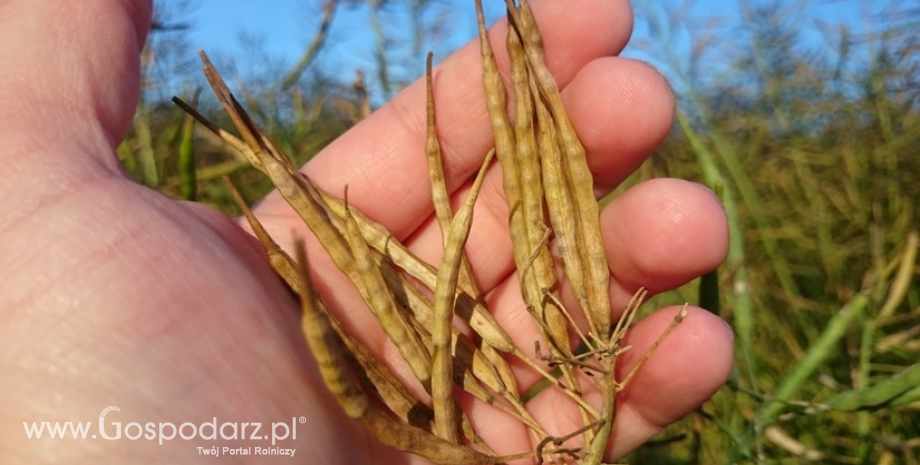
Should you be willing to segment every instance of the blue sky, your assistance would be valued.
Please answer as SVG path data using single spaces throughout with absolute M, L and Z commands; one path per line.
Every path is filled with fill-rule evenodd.
M 213 56 L 232 59 L 242 76 L 260 71 L 270 66 L 292 65 L 310 42 L 317 28 L 323 0 L 191 0 L 180 19 L 190 23 L 189 45 L 194 50 L 203 49 Z M 741 16 L 740 1 L 699 0 L 694 2 L 671 0 L 635 0 L 633 4 L 638 17 L 633 39 L 625 54 L 651 61 L 674 80 L 680 71 L 682 57 L 689 55 L 694 38 L 713 33 L 706 58 L 715 60 L 746 44 L 735 35 Z M 822 25 L 843 24 L 855 32 L 866 31 L 876 14 L 886 9 L 906 8 L 894 0 L 781 0 L 788 22 L 801 30 L 805 45 L 827 48 L 828 53 L 834 53 L 825 35 L 820 32 Z M 373 35 L 369 32 L 369 15 L 365 7 L 343 7 L 339 5 L 326 48 L 317 62 L 324 72 L 350 80 L 358 68 L 372 76 L 375 68 Z M 431 0 L 426 19 L 443 27 L 439 35 L 426 41 L 423 52 L 433 48 L 437 56 L 442 56 L 476 35 L 473 2 L 469 0 Z M 405 80 L 417 78 L 423 70 L 424 58 L 413 56 L 410 50 L 399 50 L 395 45 L 388 51 L 394 54 L 395 74 Z M 408 37 L 409 23 L 405 7 L 409 2 L 389 1 L 392 5 L 383 20 L 396 27 L 388 31 L 393 37 Z M 487 20 L 493 22 L 503 14 L 502 2 L 485 1 Z M 673 25 L 655 28 L 648 25 L 665 25 L 669 15 L 680 14 Z M 763 0 L 748 0 L 746 4 L 765 4 Z M 181 0 L 160 0 L 167 6 Z M 362 5 L 366 2 L 351 0 Z

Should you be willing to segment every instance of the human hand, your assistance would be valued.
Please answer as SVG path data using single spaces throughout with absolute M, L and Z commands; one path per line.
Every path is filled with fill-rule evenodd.
M 115 431 L 111 422 L 164 423 L 263 423 L 261 435 L 270 434 L 269 425 L 305 416 L 306 423 L 297 425 L 297 439 L 287 438 L 276 444 L 316 463 L 422 463 L 423 459 L 384 449 L 341 412 L 320 380 L 299 332 L 297 304 L 268 266 L 257 243 L 238 226 L 206 206 L 169 200 L 128 180 L 118 165 L 115 147 L 129 129 L 137 96 L 138 54 L 149 23 L 149 3 L 88 0 L 76 5 L 42 2 L 5 2 L 0 8 L 4 49 L 0 50 L 7 71 L 0 76 L 0 118 L 4 144 L 0 152 L 0 188 L 3 194 L 0 266 L 0 393 L 0 462 L 184 463 L 202 460 L 198 446 L 268 447 L 267 441 L 203 439 L 133 439 L 25 439 L 22 422 L 93 422 L 109 404 L 121 407 L 105 420 L 109 436 Z M 613 57 L 627 42 L 632 17 L 625 2 L 594 0 L 576 3 L 541 1 L 533 6 L 544 31 L 548 59 L 588 154 L 599 195 L 608 191 L 635 169 L 669 130 L 674 100 L 664 80 L 645 64 Z M 437 263 L 441 236 L 432 217 L 424 158 L 424 86 L 417 83 L 323 151 L 305 170 L 317 184 L 336 194 L 349 185 L 349 202 L 388 228 L 422 258 Z M 605 208 L 601 221 L 610 262 L 612 307 L 621 310 L 638 285 L 657 292 L 676 287 L 720 264 L 728 248 L 725 216 L 713 195 L 699 186 L 679 180 L 656 180 L 637 186 Z M 730 330 L 717 318 L 691 306 L 690 313 L 621 394 L 610 459 L 621 456 L 707 399 L 725 381 L 732 359 Z M 438 115 L 449 186 L 458 200 L 491 143 L 478 70 L 477 46 L 468 46 L 443 62 L 436 72 Z M 524 348 L 537 338 L 532 328 L 521 322 L 520 294 L 513 268 L 499 174 L 488 174 L 467 248 L 477 281 L 500 322 L 518 330 L 512 336 Z M 371 348 L 389 359 L 396 353 L 375 328 L 356 295 L 315 244 L 310 243 L 311 265 L 317 287 L 339 316 L 363 335 Z M 527 434 L 487 408 L 470 413 L 482 436 L 501 454 L 534 449 Z M 676 308 L 660 310 L 634 327 L 620 369 L 627 370 L 670 321 Z M 255 212 L 281 243 L 303 225 L 277 195 L 270 195 Z M 528 405 L 542 421 L 561 432 L 574 430 L 574 412 L 554 410 L 552 396 L 540 396 Z M 262 456 L 224 456 L 221 460 L 253 463 Z M 490 34 L 500 44 L 506 27 L 499 25 Z M 495 47 L 500 64 L 506 63 L 502 47 Z M 523 388 L 536 379 L 522 377 Z

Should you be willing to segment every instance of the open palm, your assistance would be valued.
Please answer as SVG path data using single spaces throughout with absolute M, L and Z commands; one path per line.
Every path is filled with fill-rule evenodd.
M 0 209 L 0 463 L 178 463 L 204 461 L 200 447 L 272 447 L 271 440 L 250 440 L 251 429 L 235 440 L 160 439 L 26 439 L 23 422 L 94 422 L 108 405 L 120 407 L 105 418 L 110 435 L 113 422 L 147 424 L 262 423 L 261 435 L 272 435 L 271 424 L 296 421 L 296 435 L 275 443 L 311 463 L 409 463 L 423 459 L 386 450 L 342 413 L 323 386 L 299 332 L 297 303 L 268 265 L 257 242 L 236 223 L 202 205 L 173 201 L 130 181 L 119 167 L 114 148 L 129 129 L 138 91 L 138 55 L 150 22 L 150 3 L 145 1 L 89 0 L 77 3 L 0 1 L 0 57 L 5 66 L 0 74 L 0 187 L 4 199 Z M 625 1 L 587 0 L 578 3 L 537 0 L 533 6 L 545 34 L 548 60 L 588 154 L 599 196 L 612 188 L 639 165 L 670 128 L 674 102 L 666 82 L 648 65 L 614 56 L 627 43 L 632 17 Z M 440 234 L 433 218 L 424 159 L 424 86 L 418 82 L 330 146 L 304 168 L 328 192 L 339 193 L 347 183 L 350 203 L 387 227 L 421 257 L 434 263 L 441 257 Z M 610 260 L 612 308 L 622 308 L 639 285 L 656 292 L 674 288 L 717 266 L 724 259 L 728 241 L 724 216 L 717 199 L 700 185 L 664 179 L 641 184 L 607 206 L 601 215 L 604 238 Z M 692 307 L 690 313 L 623 393 L 610 458 L 621 456 L 700 404 L 725 381 L 732 358 L 730 331 L 719 319 Z M 467 182 L 492 142 L 482 94 L 477 47 L 468 46 L 443 62 L 436 72 L 438 115 L 449 186 L 458 201 L 468 190 Z M 467 250 L 478 282 L 495 314 L 522 347 L 531 347 L 535 330 L 519 319 L 522 312 L 507 227 L 500 172 L 487 176 Z M 396 350 L 381 336 L 353 289 L 313 242 L 309 244 L 316 286 L 335 310 L 382 357 L 396 357 Z M 527 433 L 485 407 L 470 412 L 482 436 L 501 454 L 533 450 Z M 275 193 L 256 207 L 256 213 L 281 244 L 289 244 L 292 229 L 303 230 L 302 223 Z M 529 406 L 552 430 L 571 431 L 578 420 L 549 395 L 536 398 Z M 629 339 L 637 355 L 655 339 L 677 310 L 664 308 L 636 326 Z M 223 455 L 220 460 L 250 463 L 279 457 Z M 504 22 L 490 31 L 498 44 L 505 31 Z M 537 380 L 522 375 L 523 388 Z M 498 46 L 499 64 L 508 62 Z

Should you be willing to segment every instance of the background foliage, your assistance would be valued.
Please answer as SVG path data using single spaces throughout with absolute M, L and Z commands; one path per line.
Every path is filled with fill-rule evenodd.
M 637 21 L 653 32 L 648 40 L 632 46 L 663 63 L 679 94 L 679 114 L 670 137 L 621 189 L 653 177 L 672 176 L 698 181 L 720 191 L 730 220 L 732 242 L 729 259 L 717 272 L 676 291 L 657 297 L 647 308 L 669 303 L 696 302 L 722 315 L 735 329 L 737 366 L 728 384 L 695 414 L 662 432 L 658 439 L 626 459 L 631 463 L 693 464 L 698 463 L 917 463 L 920 446 L 920 288 L 916 287 L 917 220 L 920 216 L 920 110 L 920 5 L 895 1 L 883 16 L 868 18 L 872 33 L 855 34 L 844 24 L 823 24 L 821 32 L 834 53 L 803 46 L 802 30 L 792 19 L 805 1 L 791 2 L 741 1 L 741 15 L 716 28 L 690 28 L 681 11 L 668 11 L 637 1 Z M 222 65 L 246 106 L 280 147 L 301 164 L 367 114 L 370 106 L 369 87 L 384 100 L 409 81 L 399 70 L 421 69 L 426 43 L 442 33 L 430 0 L 329 1 L 323 6 L 324 20 L 298 64 L 266 66 L 262 74 L 234 80 L 232 60 Z M 161 4 L 145 56 L 144 92 L 131 134 L 118 150 L 126 167 L 137 180 L 170 196 L 203 201 L 232 215 L 238 213 L 219 177 L 229 174 L 248 200 L 257 200 L 272 188 L 264 178 L 195 126 L 169 99 L 175 91 L 186 101 L 195 101 L 203 83 L 195 56 L 187 49 L 182 4 Z M 326 33 L 338 10 L 360 8 L 367 14 L 376 57 L 365 78 L 335 79 L 313 66 L 316 53 L 328 45 Z M 230 126 L 205 91 L 198 108 L 212 120 Z M 692 54 L 678 57 L 671 39 L 682 32 L 693 39 Z M 417 31 L 411 38 L 391 34 L 399 29 Z M 406 22 L 383 28 L 382 20 Z

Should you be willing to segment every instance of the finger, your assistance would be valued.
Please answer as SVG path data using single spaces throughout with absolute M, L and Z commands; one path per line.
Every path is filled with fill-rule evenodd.
M 118 170 L 113 148 L 127 133 L 137 100 L 139 77 L 139 53 L 149 28 L 151 3 L 147 1 L 90 0 L 78 2 L 38 2 L 22 0 L 4 2 L 0 7 L 0 62 L 4 63 L 0 79 L 0 128 L 6 149 L 1 154 L 3 166 L 16 166 L 24 171 L 48 173 L 105 168 L 114 171 Z M 77 151 L 79 156 L 63 156 Z
M 688 307 L 688 315 L 662 342 L 647 361 L 638 370 L 618 399 L 618 414 L 612 435 L 616 439 L 608 450 L 609 458 L 619 458 L 646 442 L 666 426 L 678 420 L 694 410 L 713 395 L 727 380 L 733 364 L 733 332 L 724 320 L 700 308 Z M 618 361 L 618 379 L 623 379 L 671 322 L 680 307 L 671 307 L 655 313 L 644 320 L 629 333 L 625 342 L 633 348 Z
M 719 266 L 727 256 L 729 235 L 726 216 L 720 201 L 711 191 L 700 185 L 689 181 L 665 178 L 651 180 L 638 185 L 610 203 L 602 214 L 608 262 L 612 275 L 612 297 L 615 308 L 622 308 L 640 286 L 645 287 L 653 294 L 678 287 Z
M 329 192 L 341 192 L 344 185 L 349 185 L 349 199 L 352 204 L 388 228 L 399 238 L 403 238 L 423 221 L 432 210 L 424 154 L 425 132 L 425 82 L 417 81 L 366 120 L 335 141 L 305 167 L 306 172 Z M 436 68 L 434 79 L 440 138 L 442 142 L 449 189 L 454 189 L 465 181 L 476 168 L 492 143 L 490 125 L 486 112 L 478 44 L 471 43 L 449 57 Z M 617 53 L 626 43 L 631 27 L 631 13 L 626 1 L 588 0 L 576 3 L 539 0 L 532 5 L 538 20 L 543 25 L 549 65 L 561 87 L 567 85 L 584 65 L 597 58 Z M 503 49 L 507 23 L 504 19 L 489 31 L 501 69 L 507 70 L 507 55 Z M 257 213 L 273 215 L 285 210 L 276 194 L 260 205 Z
M 685 318 L 659 345 L 618 396 L 615 422 L 608 449 L 607 460 L 616 460 L 645 442 L 667 425 L 679 419 L 695 409 L 713 394 L 726 381 L 733 362 L 732 332 L 723 320 L 702 309 L 690 307 Z M 622 381 L 665 330 L 680 308 L 672 307 L 654 313 L 630 329 L 625 342 L 632 348 L 617 359 L 617 380 Z M 579 429 L 583 424 L 580 414 L 571 401 L 556 390 L 549 389 L 543 392 L 528 404 L 535 416 L 555 435 L 563 435 Z M 585 400 L 594 405 L 601 405 L 600 392 L 596 384 L 581 387 L 585 390 Z

